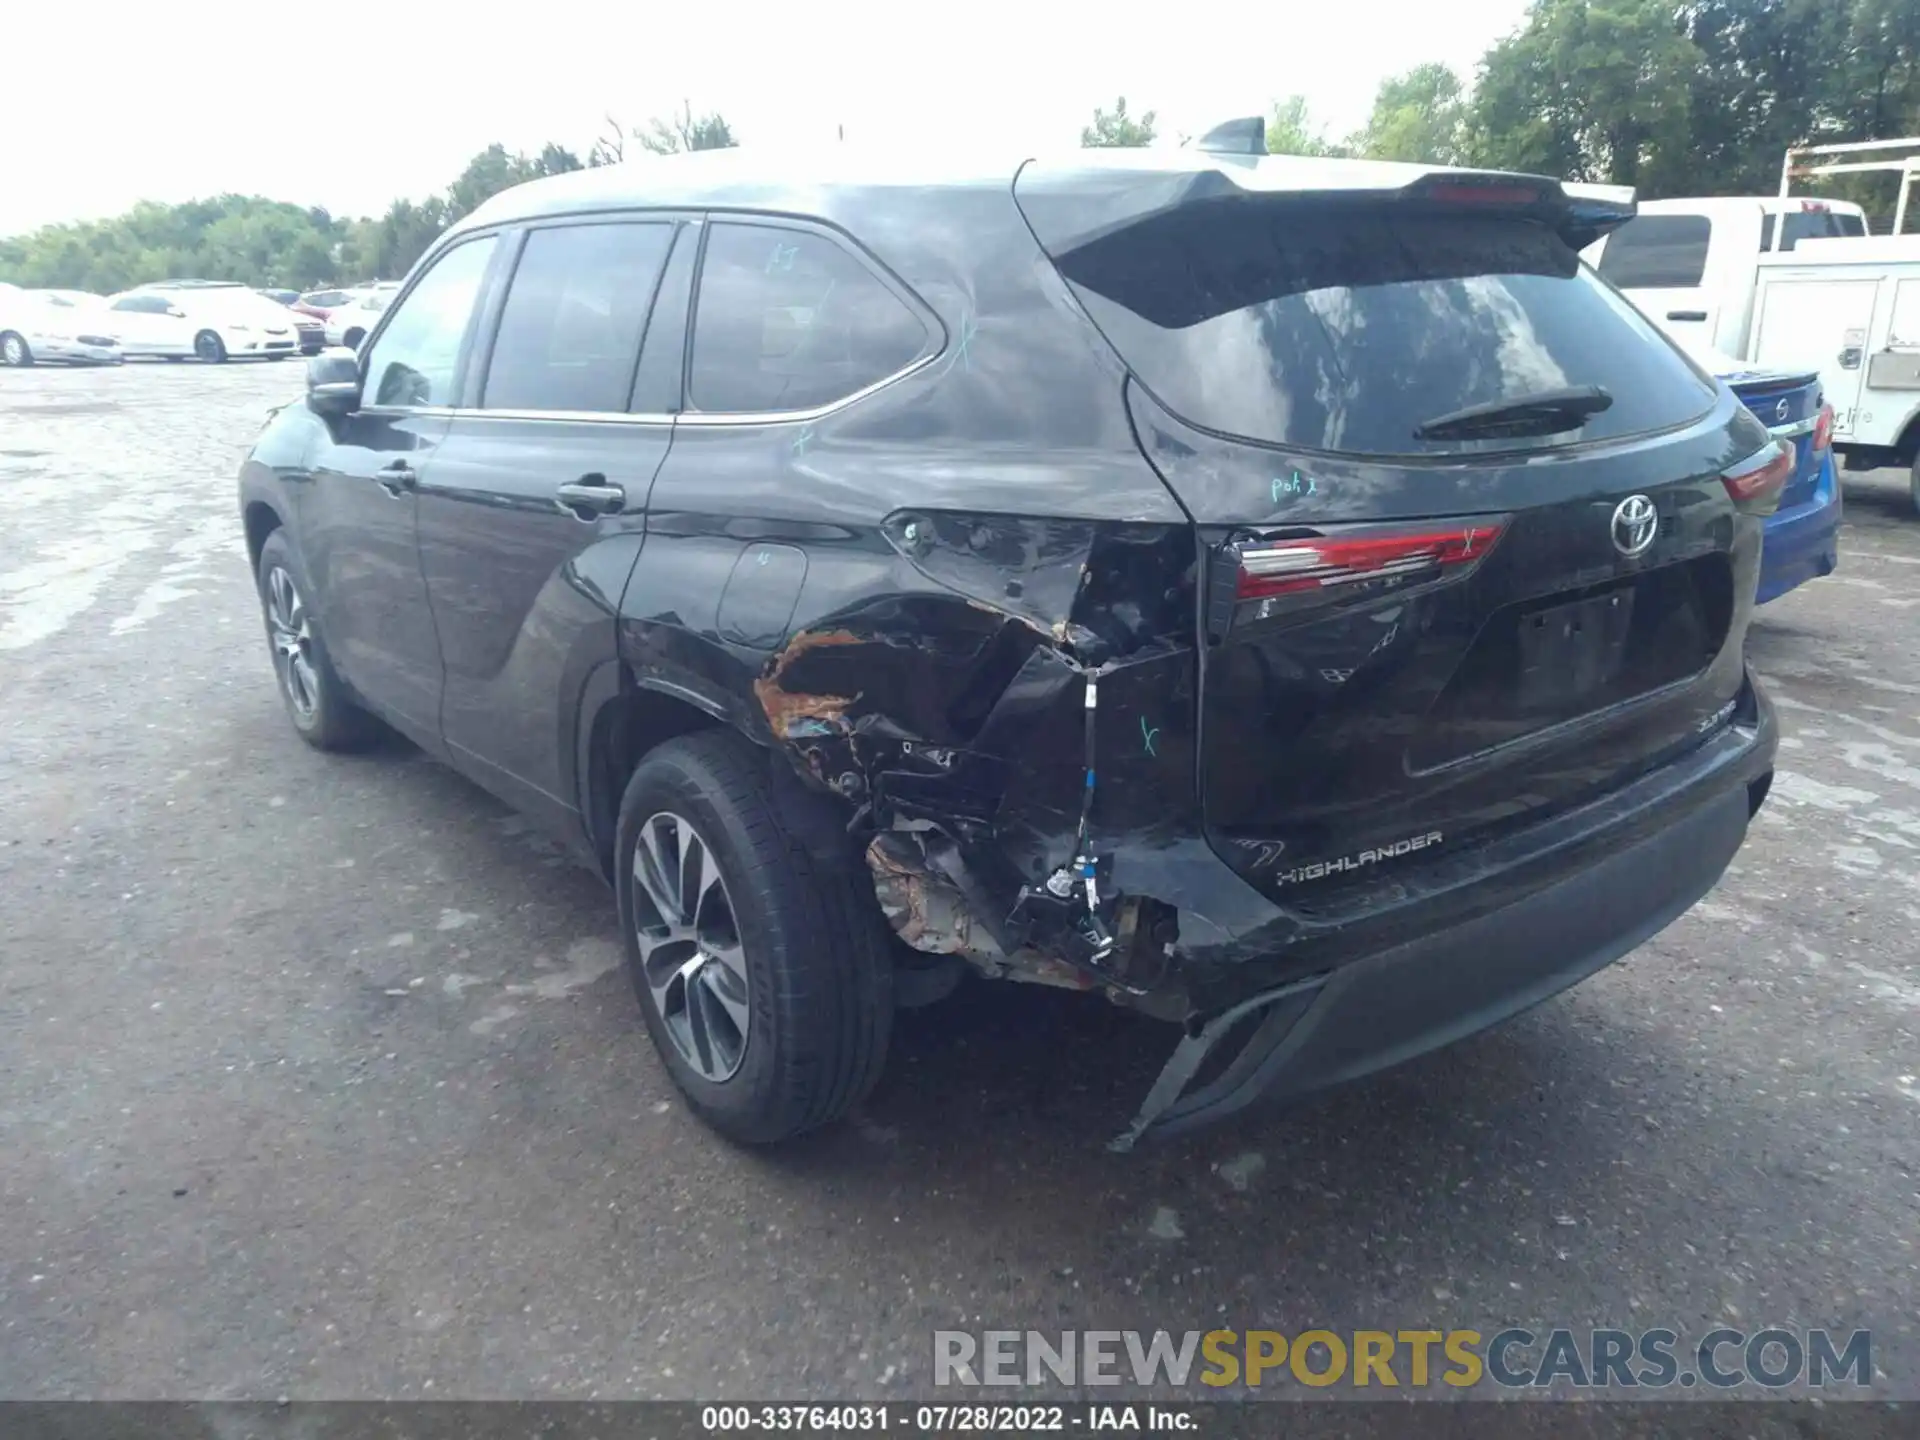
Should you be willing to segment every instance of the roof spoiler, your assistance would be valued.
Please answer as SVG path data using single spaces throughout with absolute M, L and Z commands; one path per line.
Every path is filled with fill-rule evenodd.
M 1553 230 L 1572 249 L 1580 251 L 1636 216 L 1637 202 L 1632 188 L 1564 182 L 1545 176 L 1385 162 L 1286 156 L 1259 156 L 1242 148 L 1243 163 L 1229 163 L 1215 144 L 1252 144 L 1254 119 L 1219 126 L 1184 151 L 1094 151 L 1101 164 L 1080 160 L 1064 167 L 1029 161 L 1015 179 L 1015 196 L 1042 246 L 1055 258 L 1121 230 L 1188 207 L 1222 204 L 1290 204 L 1303 199 L 1355 203 L 1416 203 L 1504 213 L 1535 220 Z
M 1568 219 L 1561 232 L 1575 250 L 1583 249 L 1634 218 L 1637 213 L 1637 195 L 1635 187 L 1563 182 L 1561 188 L 1568 205 Z

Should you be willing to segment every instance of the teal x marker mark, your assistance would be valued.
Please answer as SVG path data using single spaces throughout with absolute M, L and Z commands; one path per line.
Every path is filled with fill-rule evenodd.
M 1140 727 L 1145 751 L 1149 756 L 1157 758 L 1157 737 L 1160 732 L 1157 727 L 1150 727 L 1146 718 L 1143 715 L 1140 719 Z

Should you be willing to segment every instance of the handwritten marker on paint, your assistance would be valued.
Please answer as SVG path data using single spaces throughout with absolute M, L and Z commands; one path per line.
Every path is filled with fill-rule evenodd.
M 1271 499 L 1276 504 L 1284 498 L 1299 498 L 1317 494 L 1317 483 L 1313 477 L 1305 475 L 1298 469 L 1285 476 L 1273 476 L 1271 484 Z

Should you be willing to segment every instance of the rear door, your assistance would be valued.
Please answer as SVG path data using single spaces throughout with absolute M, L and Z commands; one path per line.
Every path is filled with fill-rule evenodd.
M 1835 408 L 1835 437 L 1845 442 L 1854 436 L 1868 362 L 1870 333 L 1877 299 L 1884 283 L 1878 276 L 1825 275 L 1763 266 L 1756 301 L 1751 360 L 1764 368 L 1781 370 L 1816 369 L 1827 401 Z M 1920 332 L 1920 312 L 1912 316 L 1915 330 Z
M 1721 471 L 1769 444 L 1753 417 L 1697 371 L 1542 222 L 1492 211 L 1299 195 L 1263 203 L 1195 204 L 1053 240 L 1053 257 L 1089 315 L 1130 368 L 1129 400 L 1145 452 L 1196 522 L 1206 593 L 1199 781 L 1209 831 L 1221 853 L 1269 893 L 1311 897 L 1368 877 L 1581 803 L 1689 748 L 1731 715 L 1743 682 L 1742 642 L 1756 582 L 1762 520 L 1736 511 Z
M 1724 246 L 1732 242 L 1731 233 L 1715 236 L 1715 222 L 1705 213 L 1643 213 L 1608 237 L 1599 261 L 1599 273 L 1627 295 L 1642 312 L 1669 333 L 1711 347 L 1715 345 L 1721 315 L 1723 278 L 1710 263 L 1716 242 Z
M 689 268 L 698 230 L 668 217 L 625 217 L 538 226 L 517 237 L 510 278 L 497 300 L 470 395 L 451 422 L 419 489 L 420 554 L 446 671 L 440 723 L 453 762 L 511 803 L 551 825 L 562 826 L 578 805 L 571 786 L 572 708 L 591 669 L 615 656 L 614 616 L 643 539 L 647 493 L 673 439 L 672 401 L 660 394 L 636 393 L 636 370 L 656 299 L 677 241 Z M 677 352 L 683 315 L 662 317 Z

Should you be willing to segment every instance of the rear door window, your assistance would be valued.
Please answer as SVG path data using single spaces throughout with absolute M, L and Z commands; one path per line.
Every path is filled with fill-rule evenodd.
M 1058 264 L 1093 318 L 1141 382 L 1188 421 L 1234 436 L 1303 449 L 1384 456 L 1484 450 L 1489 442 L 1420 438 L 1421 424 L 1460 409 L 1596 385 L 1612 402 L 1575 433 L 1500 443 L 1503 448 L 1531 448 L 1640 433 L 1682 424 L 1708 411 L 1716 393 L 1629 303 L 1594 277 L 1551 230 L 1525 221 L 1488 215 L 1394 216 L 1377 207 L 1243 207 L 1235 211 L 1188 205 L 1060 256 Z
M 1699 287 L 1705 272 L 1713 227 L 1706 216 L 1690 214 L 1642 215 L 1624 225 L 1609 238 L 1600 257 L 1599 273 L 1621 290 Z
M 513 274 L 493 346 L 481 402 L 483 408 L 545 411 L 626 412 L 643 334 L 673 236 L 671 223 L 593 223 L 531 230 Z
M 702 412 L 763 413 L 805 410 L 840 401 L 905 369 L 928 348 L 928 329 L 906 302 L 839 243 L 815 233 L 773 226 L 720 222 L 710 226 L 697 295 L 688 391 L 691 405 Z

